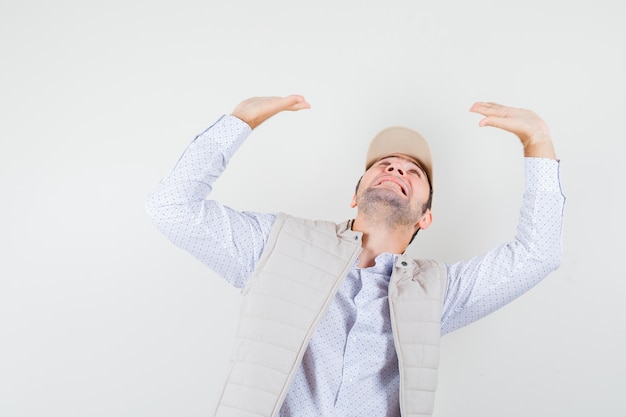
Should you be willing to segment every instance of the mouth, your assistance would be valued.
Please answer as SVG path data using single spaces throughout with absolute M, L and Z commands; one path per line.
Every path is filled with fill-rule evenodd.
M 376 185 L 378 186 L 384 184 L 386 185 L 384 186 L 391 189 L 395 189 L 401 192 L 404 196 L 408 195 L 406 187 L 400 182 L 394 179 L 390 178 L 383 178 L 383 179 L 377 182 Z

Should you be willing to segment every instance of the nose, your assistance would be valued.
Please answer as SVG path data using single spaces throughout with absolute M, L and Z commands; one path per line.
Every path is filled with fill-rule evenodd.
M 394 165 L 395 164 L 391 164 L 387 167 L 386 171 L 388 172 L 392 172 L 394 171 L 398 172 L 399 175 L 403 176 L 404 174 L 403 170 L 399 167 Z

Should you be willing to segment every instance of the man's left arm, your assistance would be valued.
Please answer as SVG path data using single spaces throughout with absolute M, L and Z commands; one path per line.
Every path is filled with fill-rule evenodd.
M 513 108 L 491 103 L 475 103 L 470 110 L 486 116 L 480 122 L 480 126 L 491 126 L 500 128 L 516 134 L 524 147 L 525 191 L 517 232 L 514 240 L 467 261 L 459 262 L 448 266 L 448 286 L 442 318 L 442 334 L 455 330 L 481 318 L 500 308 L 530 289 L 550 273 L 559 267 L 562 253 L 562 221 L 564 201 L 559 178 L 559 166 L 547 126 L 543 120 L 530 110 Z

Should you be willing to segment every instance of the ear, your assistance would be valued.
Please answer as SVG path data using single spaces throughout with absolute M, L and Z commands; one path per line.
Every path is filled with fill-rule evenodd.
M 351 208 L 355 208 L 357 206 L 356 197 L 356 192 L 353 196 L 350 206 Z
M 427 228 L 431 225 L 432 221 L 432 213 L 430 209 L 427 209 L 427 210 L 420 219 L 417 223 L 416 225 L 419 229 L 423 230 Z

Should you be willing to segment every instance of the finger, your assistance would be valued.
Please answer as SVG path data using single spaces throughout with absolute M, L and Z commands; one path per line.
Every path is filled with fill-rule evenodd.
M 506 117 L 515 109 L 513 108 L 496 103 L 490 102 L 476 102 L 470 107 L 470 111 L 476 113 L 481 114 L 485 116 L 491 116 Z
M 525 143 L 532 137 L 550 137 L 544 122 L 528 110 L 518 109 L 513 109 L 512 114 L 506 117 L 494 116 L 490 116 L 486 117 L 479 122 L 480 127 L 488 126 L 498 128 L 515 134 Z
M 293 111 L 311 107 L 301 95 L 293 95 L 284 97 L 273 96 L 267 97 L 253 97 L 245 100 L 235 107 L 232 113 L 233 116 L 237 117 L 245 122 L 253 129 L 271 117 L 285 110 L 289 110 Z
M 477 102 L 469 110 L 482 115 L 486 117 L 478 122 L 480 127 L 489 126 L 495 127 L 514 132 L 520 127 L 528 116 L 528 111 L 523 109 L 506 106 L 497 103 L 487 102 Z
M 295 111 L 310 108 L 310 105 L 303 96 L 299 95 L 292 95 L 285 98 L 285 110 Z
M 479 121 L 479 126 L 482 127 L 489 126 L 498 128 L 513 132 L 519 128 L 521 124 L 519 120 L 514 118 L 510 118 L 497 116 L 488 116 Z

